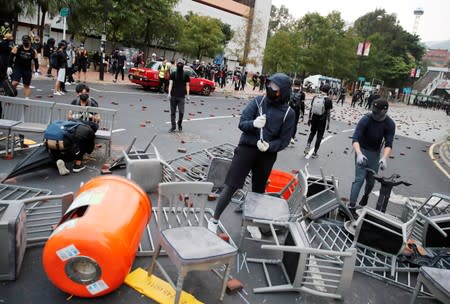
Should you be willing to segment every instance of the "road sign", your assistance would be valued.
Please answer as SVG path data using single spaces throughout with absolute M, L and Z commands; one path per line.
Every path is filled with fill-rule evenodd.
M 70 12 L 69 8 L 67 7 L 63 7 L 65 8 L 61 8 L 60 12 L 60 16 L 62 17 L 66 17 L 69 16 Z
M 357 79 L 357 81 L 361 81 L 361 82 L 365 81 L 365 77 L 361 76 L 360 75 Z

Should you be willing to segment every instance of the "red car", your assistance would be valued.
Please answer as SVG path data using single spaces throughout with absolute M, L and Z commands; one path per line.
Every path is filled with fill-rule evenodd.
M 140 85 L 142 85 L 145 89 L 156 88 L 159 86 L 159 74 L 158 67 L 162 64 L 159 60 L 158 62 L 152 62 L 145 67 L 141 68 L 135 68 L 137 67 L 130 68 L 128 76 L 129 80 L 133 83 Z M 212 81 L 204 78 L 200 78 L 191 67 L 184 65 L 184 71 L 190 76 L 190 92 L 194 93 L 198 93 L 207 96 L 209 96 L 211 92 L 215 92 L 215 83 Z M 171 70 L 173 71 L 173 67 Z

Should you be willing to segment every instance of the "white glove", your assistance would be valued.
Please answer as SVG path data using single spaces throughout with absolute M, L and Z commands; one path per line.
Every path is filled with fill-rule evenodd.
M 186 101 L 190 101 L 190 96 L 188 95 L 186 95 L 185 99 Z
M 12 68 L 10 67 L 8 67 L 7 70 L 7 75 L 10 76 L 13 72 Z
M 362 165 L 366 165 L 367 163 L 367 157 L 363 154 L 360 152 L 361 153 L 357 153 L 357 164 Z
M 263 140 L 258 140 L 257 142 L 257 146 L 260 151 L 262 152 L 266 152 L 269 148 L 269 143 Z
M 39 73 L 37 70 L 34 74 L 35 77 L 39 77 Z
M 385 170 L 387 167 L 387 159 L 383 157 L 383 159 L 382 157 L 379 161 L 379 167 L 381 170 Z
M 171 99 L 171 95 L 169 94 L 167 95 L 167 99 L 171 100 L 169 99 Z
M 264 127 L 266 123 L 266 115 L 264 114 L 259 116 L 253 121 L 253 126 L 260 129 Z

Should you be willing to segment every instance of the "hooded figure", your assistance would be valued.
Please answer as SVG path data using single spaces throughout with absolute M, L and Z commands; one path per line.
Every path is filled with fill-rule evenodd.
M 289 77 L 285 74 L 281 73 L 276 73 L 271 76 L 267 79 L 268 83 L 266 85 L 266 96 L 272 101 L 279 103 L 286 103 L 289 101 L 291 92 L 291 81 Z M 271 84 L 275 84 L 279 89 L 275 91 Z
M 268 78 L 268 82 L 266 86 L 266 96 L 259 96 L 252 100 L 247 106 L 242 113 L 239 124 L 239 128 L 242 132 L 238 145 L 234 152 L 234 156 L 225 180 L 224 186 L 217 204 L 213 218 L 208 222 L 208 227 L 211 231 L 216 232 L 219 218 L 226 207 L 229 203 L 235 191 L 243 186 L 246 178 L 250 171 L 252 172 L 252 192 L 264 193 L 267 181 L 273 166 L 277 158 L 277 153 L 288 146 L 294 129 L 295 117 L 294 110 L 288 106 L 288 101 L 290 97 L 291 87 L 291 79 L 286 75 L 281 73 L 277 73 Z

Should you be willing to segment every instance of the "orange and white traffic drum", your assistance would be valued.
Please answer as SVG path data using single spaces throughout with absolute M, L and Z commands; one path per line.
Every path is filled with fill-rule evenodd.
M 52 283 L 65 292 L 80 297 L 97 297 L 111 292 L 122 284 L 133 263 L 142 234 L 151 217 L 151 203 L 146 193 L 137 185 L 131 181 L 122 177 L 109 175 L 94 178 L 81 187 L 74 201 L 70 206 L 46 243 L 43 253 L 43 265 L 48 277 Z

